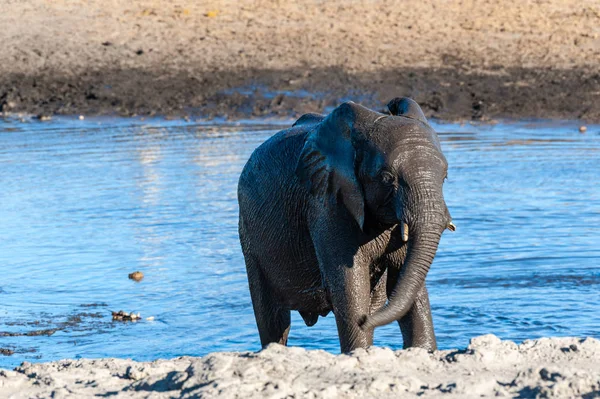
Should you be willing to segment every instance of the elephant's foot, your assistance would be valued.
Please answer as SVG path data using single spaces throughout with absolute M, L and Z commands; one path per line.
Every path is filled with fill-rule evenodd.
M 364 330 L 359 326 L 360 319 L 354 320 L 340 320 L 340 318 L 336 316 L 336 320 L 340 342 L 341 352 L 346 353 L 358 348 L 363 348 L 365 349 L 373 345 L 373 329 L 368 330 Z M 362 318 L 366 318 L 365 314 Z

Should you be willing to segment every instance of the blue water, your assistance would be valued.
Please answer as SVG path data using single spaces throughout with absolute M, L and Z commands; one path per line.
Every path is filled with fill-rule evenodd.
M 144 360 L 189 355 L 203 355 L 213 351 L 240 351 L 260 349 L 237 234 L 236 184 L 239 173 L 252 150 L 281 127 L 269 123 L 229 124 L 188 123 L 179 121 L 116 119 L 73 120 L 66 118 L 43 123 L 0 122 L 0 347 L 16 351 L 12 356 L 0 356 L 0 367 L 13 367 L 24 361 L 48 361 L 63 358 L 96 357 L 123 357 Z M 473 335 L 489 333 L 517 341 L 544 336 L 600 336 L 600 126 L 588 126 L 587 134 L 580 134 L 575 123 L 522 122 L 491 125 L 435 124 L 451 168 L 444 192 L 458 231 L 445 233 L 428 280 L 438 341 L 440 348 L 464 347 Z M 315 327 L 308 328 L 294 311 L 289 344 L 338 352 L 338 342 L 333 315 L 320 319 Z M 376 330 L 376 344 L 399 348 L 403 344 L 397 324 Z M 154 320 L 134 323 L 112 322 L 110 310 L 139 311 L 144 319 L 153 315 Z M 139 269 L 146 275 L 140 284 L 128 279 L 128 274 Z M 27 336 L 23 333 L 57 328 L 53 335 Z

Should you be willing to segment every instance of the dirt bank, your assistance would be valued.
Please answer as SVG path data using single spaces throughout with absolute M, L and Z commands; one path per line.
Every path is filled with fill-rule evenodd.
M 509 341 L 501 341 L 492 334 L 475 338 L 465 350 L 440 351 L 430 354 L 420 349 L 397 351 L 381 348 L 358 350 L 349 355 L 333 355 L 323 351 L 311 351 L 274 345 L 259 353 L 214 353 L 201 358 L 182 358 L 143 363 L 120 359 L 82 360 L 65 360 L 51 363 L 33 364 L 25 363 L 14 371 L 0 370 L 0 396 L 19 398 L 113 396 L 139 398 L 143 397 L 164 398 L 211 397 L 332 398 L 460 397 L 505 396 L 526 398 L 543 397 L 578 397 L 591 398 L 600 396 L 600 341 L 594 339 L 556 338 L 527 341 L 519 345 Z
M 0 105 L 5 112 L 27 112 L 37 114 L 150 114 L 243 117 L 269 115 L 292 116 L 308 111 L 320 111 L 347 98 L 378 108 L 394 96 L 409 95 L 421 103 L 429 116 L 447 119 L 486 119 L 500 117 L 568 118 L 600 121 L 600 70 L 600 4 L 595 0 L 426 1 L 410 3 L 374 0 L 331 2 L 319 0 L 280 1 L 276 0 L 163 1 L 33 0 L 27 2 L 8 0 L 0 3 Z

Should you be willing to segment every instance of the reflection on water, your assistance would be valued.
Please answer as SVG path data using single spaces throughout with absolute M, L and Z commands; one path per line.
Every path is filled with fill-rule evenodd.
M 210 125 L 156 120 L 148 122 L 114 119 L 75 121 L 65 119 L 46 123 L 0 123 L 0 347 L 16 351 L 12 356 L 0 356 L 0 367 L 12 367 L 23 361 L 84 357 L 130 357 L 140 360 L 187 355 L 200 355 L 219 350 L 257 350 L 259 346 L 237 234 L 236 184 L 240 170 L 253 149 L 279 128 L 272 125 Z M 579 134 L 575 124 L 520 123 L 485 126 L 437 125 L 451 169 L 444 195 L 459 231 L 445 234 L 428 280 L 440 348 L 464 346 L 472 335 L 490 333 L 516 340 L 552 335 L 600 336 L 600 246 L 597 242 L 600 235 L 600 126 L 589 126 L 587 134 Z M 308 329 L 294 312 L 290 344 L 339 351 L 332 314 Z M 395 324 L 376 331 L 376 344 L 401 347 L 401 337 Z M 154 316 L 156 320 L 134 323 L 111 322 L 110 310 L 139 311 L 143 317 Z M 126 276 L 137 269 L 146 275 L 139 284 Z

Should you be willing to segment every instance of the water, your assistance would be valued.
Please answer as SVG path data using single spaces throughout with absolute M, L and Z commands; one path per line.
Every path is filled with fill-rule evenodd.
M 16 351 L 12 356 L 0 356 L 0 367 L 14 367 L 21 362 L 86 357 L 120 357 L 146 360 L 221 351 L 258 350 L 259 345 L 237 233 L 236 180 L 252 150 L 281 127 L 255 123 L 238 126 L 230 124 L 198 124 L 164 120 L 96 119 L 81 121 L 61 119 L 46 123 L 0 122 L 0 347 Z M 489 333 L 517 341 L 544 336 L 600 336 L 600 158 L 600 126 L 589 126 L 587 134 L 580 134 L 575 123 L 520 123 L 485 126 L 436 124 L 451 168 L 444 192 L 458 231 L 445 233 L 428 280 L 438 341 L 440 348 L 464 347 L 472 336 Z M 289 344 L 339 351 L 334 317 L 321 318 L 315 327 L 307 328 L 294 311 Z M 376 344 L 399 348 L 403 342 L 397 325 L 389 325 L 376 331 Z M 112 322 L 110 310 L 138 311 L 145 317 L 154 316 L 155 320 L 134 323 Z M 146 276 L 140 284 L 128 279 L 126 275 L 140 269 Z M 56 328 L 52 335 L 17 335 Z

